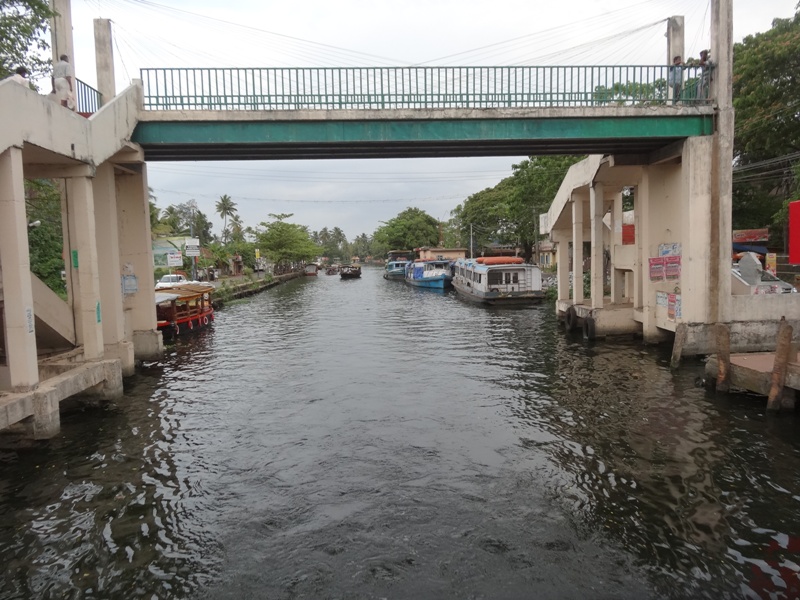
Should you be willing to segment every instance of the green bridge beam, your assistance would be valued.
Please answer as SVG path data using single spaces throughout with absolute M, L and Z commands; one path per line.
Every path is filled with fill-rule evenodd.
M 713 134 L 713 117 L 709 115 L 681 115 L 676 116 L 539 118 L 413 120 L 409 119 L 354 120 L 252 121 L 230 120 L 208 121 L 143 121 L 137 125 L 132 140 L 143 146 L 147 160 L 190 160 L 336 158 L 516 155 L 566 153 L 575 154 L 598 153 L 635 153 L 651 151 L 681 138 Z

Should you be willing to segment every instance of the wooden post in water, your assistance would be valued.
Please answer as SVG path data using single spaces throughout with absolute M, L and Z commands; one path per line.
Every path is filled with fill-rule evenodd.
M 678 324 L 676 329 L 671 360 L 670 366 L 674 369 L 680 365 L 683 347 L 686 341 L 688 332 L 688 326 L 684 323 Z
M 768 398 L 767 411 L 780 411 L 787 369 L 787 365 L 792 347 L 791 343 L 793 328 L 786 322 L 785 317 L 782 317 L 780 322 L 777 339 L 774 363 L 771 379 L 771 386 Z
M 730 389 L 731 370 L 730 359 L 730 329 L 725 323 L 716 323 L 714 327 L 716 341 L 718 372 L 716 383 L 716 390 L 727 393 Z

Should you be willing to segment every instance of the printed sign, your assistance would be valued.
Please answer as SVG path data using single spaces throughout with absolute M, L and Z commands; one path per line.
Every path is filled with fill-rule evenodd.
M 167 267 L 173 267 L 182 266 L 183 262 L 182 252 L 172 252 L 167 254 Z
M 681 256 L 671 256 L 664 256 L 665 274 L 665 278 L 668 280 L 676 280 L 680 279 L 681 271 Z
M 776 275 L 777 267 L 777 253 L 767 253 L 765 263 L 765 269 L 771 273 L 771 274 Z
M 664 281 L 664 257 L 650 257 L 649 260 L 649 274 L 651 282 L 660 281 Z
M 681 256 L 681 243 L 669 243 L 667 244 L 659 244 L 659 256 Z
M 656 306 L 667 307 L 668 303 L 668 295 L 666 292 L 662 292 L 658 291 L 660 292 L 656 292 Z
M 674 321 L 676 317 L 676 310 L 677 294 L 668 294 L 667 315 L 669 319 Z
M 735 243 L 760 242 L 769 241 L 769 228 L 761 228 L 759 229 L 735 230 L 732 233 L 732 241 Z
M 185 252 L 186 256 L 192 257 L 196 257 L 200 256 L 200 243 L 198 238 L 185 238 Z

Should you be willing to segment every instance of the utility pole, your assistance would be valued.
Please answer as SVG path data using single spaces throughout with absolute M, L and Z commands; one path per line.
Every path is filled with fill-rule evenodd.
M 473 243 L 473 226 L 471 222 L 470 227 L 470 258 L 474 258 Z

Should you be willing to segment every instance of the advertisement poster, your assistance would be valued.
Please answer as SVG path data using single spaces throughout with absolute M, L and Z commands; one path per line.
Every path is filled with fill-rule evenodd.
M 777 253 L 767 253 L 765 262 L 766 262 L 765 269 L 771 273 L 771 274 L 776 275 L 777 267 Z
M 666 244 L 659 244 L 659 256 L 681 256 L 681 243 L 668 243 Z
M 651 282 L 664 280 L 664 257 L 650 257 L 649 260 L 649 266 L 650 280 Z
M 183 257 L 181 252 L 172 252 L 167 254 L 167 267 L 177 267 L 182 266 L 183 262 Z
M 668 303 L 668 294 L 665 292 L 656 291 L 656 306 L 667 307 Z
M 668 280 L 676 280 L 680 279 L 681 271 L 681 256 L 665 256 L 664 258 L 665 268 L 664 266 L 665 274 L 665 278 Z
M 668 319 L 675 321 L 676 316 L 676 312 L 677 294 L 668 294 L 668 303 L 667 307 Z

